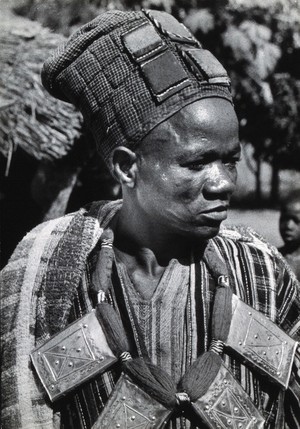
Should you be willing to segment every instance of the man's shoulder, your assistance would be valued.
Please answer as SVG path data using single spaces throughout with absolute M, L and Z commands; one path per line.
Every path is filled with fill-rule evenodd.
M 278 279 L 287 274 L 286 281 L 291 280 L 295 285 L 297 281 L 295 274 L 285 259 L 275 246 L 271 244 L 262 236 L 250 227 L 242 226 L 225 225 L 221 227 L 219 234 L 215 238 L 214 240 L 217 246 L 225 257 L 235 261 L 233 263 L 239 265 L 242 260 L 247 266 L 250 261 L 253 266 L 259 267 L 268 266 L 268 271 L 270 275 L 271 271 Z
M 26 234 L 21 241 L 18 246 L 21 244 L 30 246 L 30 243 L 34 241 L 37 237 L 42 235 L 45 240 L 52 234 L 54 230 L 59 234 L 63 234 L 65 230 L 66 230 L 70 223 L 74 218 L 84 214 L 86 209 L 81 209 L 75 212 L 69 213 L 61 217 L 48 220 L 42 222 L 37 225 Z
M 229 241 L 233 244 L 241 244 L 247 247 L 250 247 L 258 249 L 270 255 L 277 257 L 279 253 L 276 247 L 272 245 L 261 235 L 251 228 L 246 226 L 238 225 L 226 225 L 221 227 L 218 237 L 219 238 L 224 241 Z
M 119 208 L 121 203 L 120 201 L 95 201 L 76 211 L 55 219 L 49 220 L 39 224 L 26 234 L 17 246 L 9 262 L 15 262 L 18 260 L 27 260 L 30 252 L 34 249 L 42 255 L 41 249 L 56 246 L 66 240 L 73 246 L 93 246 L 101 234 L 102 226 L 109 222 L 110 218 L 114 215 Z
M 216 240 L 221 240 L 225 247 L 227 246 L 238 248 L 248 248 L 250 252 L 245 254 L 251 254 L 262 261 L 268 260 L 274 264 L 273 267 L 280 271 L 284 271 L 288 272 L 291 278 L 295 281 L 295 276 L 293 272 L 282 255 L 275 246 L 271 244 L 262 236 L 250 227 L 244 226 L 226 225 L 222 226 Z
M 40 254 L 42 249 L 46 246 L 51 246 L 51 241 L 55 235 L 57 240 L 62 236 L 67 229 L 77 212 L 75 213 L 71 213 L 61 217 L 45 221 L 36 226 L 27 233 L 17 245 L 9 260 L 7 265 L 4 267 L 3 272 L 23 266 L 26 266 L 29 255 L 33 253 Z

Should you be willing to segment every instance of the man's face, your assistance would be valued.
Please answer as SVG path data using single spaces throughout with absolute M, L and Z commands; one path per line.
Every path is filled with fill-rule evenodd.
M 136 187 L 136 199 L 143 216 L 147 217 L 161 230 L 172 235 L 184 235 L 194 239 L 207 239 L 217 234 L 221 223 L 227 216 L 227 210 L 230 197 L 235 187 L 237 174 L 236 164 L 240 156 L 240 147 L 238 135 L 238 124 L 235 112 L 231 104 L 225 100 L 217 98 L 202 99 L 189 105 L 158 126 L 144 139 L 138 152 L 138 169 Z
M 298 202 L 292 202 L 286 205 L 283 209 L 281 213 L 279 226 L 281 235 L 283 240 L 286 244 L 298 244 L 300 247 L 300 201 Z

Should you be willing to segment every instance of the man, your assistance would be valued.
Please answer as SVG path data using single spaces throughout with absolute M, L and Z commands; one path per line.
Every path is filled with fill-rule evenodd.
M 279 225 L 280 232 L 283 240 L 285 244 L 279 250 L 285 258 L 295 273 L 299 281 L 300 279 L 300 192 L 294 192 L 291 196 L 284 201 L 282 205 L 281 210 Z
M 27 235 L 17 248 L 3 274 L 3 345 L 2 414 L 3 428 L 160 428 L 294 428 L 299 427 L 299 388 L 297 343 L 288 336 L 299 339 L 299 287 L 297 281 L 277 251 L 248 229 L 221 228 L 236 181 L 236 164 L 239 159 L 238 125 L 232 102 L 229 77 L 220 63 L 194 39 L 187 29 L 168 14 L 156 11 L 128 12 L 113 11 L 104 14 L 82 28 L 44 66 L 42 80 L 50 93 L 79 107 L 94 135 L 99 150 L 122 187 L 123 201 L 94 203 L 88 208 L 41 225 Z

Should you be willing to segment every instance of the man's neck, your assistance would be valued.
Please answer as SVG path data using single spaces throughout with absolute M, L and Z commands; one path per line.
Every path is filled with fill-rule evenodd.
M 193 247 L 192 243 L 185 238 L 180 236 L 173 236 L 167 233 L 165 229 L 161 225 L 157 225 L 145 218 L 140 214 L 129 209 L 124 204 L 115 219 L 115 223 L 111 225 L 114 231 L 114 248 L 117 261 L 122 262 L 126 267 L 128 273 L 136 289 L 144 299 L 151 299 L 152 296 L 166 268 L 172 259 L 177 259 L 182 265 L 190 265 L 191 252 Z
M 156 267 L 166 267 L 169 263 L 171 259 L 186 260 L 190 254 L 192 245 L 189 241 L 182 237 L 178 236 L 173 236 L 167 232 L 160 226 L 144 220 L 141 216 L 134 211 L 129 210 L 123 205 L 118 215 L 114 229 L 115 236 L 114 241 L 114 245 L 120 255 L 127 255 L 127 261 L 135 259 L 137 264 L 150 273 L 155 271 Z

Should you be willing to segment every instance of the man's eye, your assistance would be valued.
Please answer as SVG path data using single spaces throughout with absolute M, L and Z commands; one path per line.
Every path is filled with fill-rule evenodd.
M 230 168 L 235 168 L 240 160 L 240 157 L 235 157 L 224 161 L 224 164 L 228 166 Z
M 198 161 L 200 162 L 195 162 L 187 164 L 186 167 L 190 170 L 199 171 L 203 169 L 205 165 L 202 162 Z

